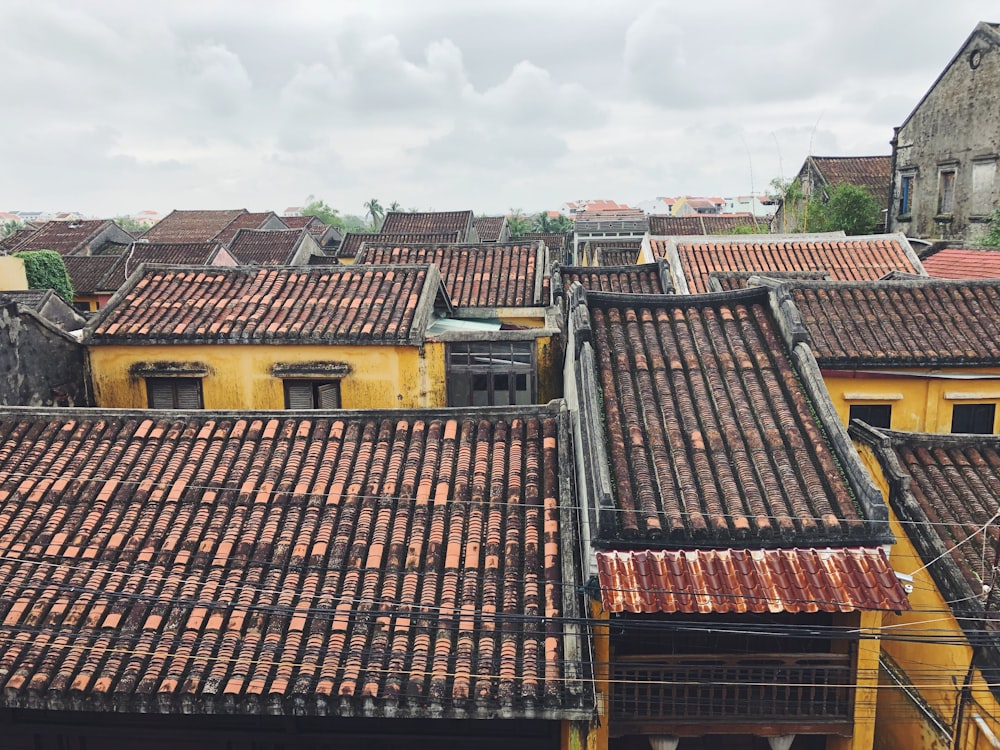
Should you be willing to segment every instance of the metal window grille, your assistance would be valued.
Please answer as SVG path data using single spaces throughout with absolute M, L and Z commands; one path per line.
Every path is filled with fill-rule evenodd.
M 447 372 L 448 406 L 526 405 L 534 403 L 536 398 L 534 341 L 516 342 L 477 342 L 452 342 L 447 349 Z

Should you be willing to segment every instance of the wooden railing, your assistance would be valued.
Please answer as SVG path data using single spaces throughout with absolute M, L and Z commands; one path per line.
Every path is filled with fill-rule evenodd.
M 675 724 L 714 722 L 740 724 L 768 723 L 838 724 L 851 722 L 854 695 L 850 655 L 843 654 L 813 653 L 787 653 L 783 654 L 700 655 L 654 655 L 619 657 L 613 661 L 611 669 L 611 717 L 618 727 L 633 724 L 637 727 L 664 723 Z

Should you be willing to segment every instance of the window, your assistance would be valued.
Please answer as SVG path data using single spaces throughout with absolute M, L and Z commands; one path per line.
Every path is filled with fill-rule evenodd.
M 953 433 L 992 434 L 995 420 L 995 404 L 956 404 L 953 408 L 953 415 L 951 431 Z
M 949 214 L 953 213 L 954 207 L 954 202 L 956 171 L 953 169 L 942 170 L 939 174 L 939 203 L 938 214 Z
M 892 408 L 890 404 L 863 404 L 850 406 L 849 420 L 859 419 L 874 427 L 879 428 L 889 429 L 891 421 L 891 410 Z
M 448 344 L 447 373 L 448 405 L 453 407 L 532 404 L 535 400 L 534 341 L 519 342 L 461 342 Z
M 987 160 L 974 162 L 972 166 L 972 197 L 970 214 L 976 216 L 987 216 L 993 211 L 994 203 L 993 199 L 996 170 L 996 159 Z
M 201 380 L 197 378 L 177 377 L 148 377 L 146 381 L 149 408 L 156 409 L 203 409 Z
M 900 184 L 899 215 L 910 215 L 912 208 L 912 190 L 915 176 L 911 174 L 901 175 Z
M 285 402 L 285 409 L 341 409 L 340 380 L 286 380 L 284 384 Z

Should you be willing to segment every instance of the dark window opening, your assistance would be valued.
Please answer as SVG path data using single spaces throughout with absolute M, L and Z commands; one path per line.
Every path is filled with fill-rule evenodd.
M 448 405 L 452 407 L 477 406 L 527 405 L 535 402 L 534 341 L 520 342 L 461 342 L 448 344 L 447 369 Z
M 956 172 L 952 170 L 940 172 L 939 214 L 953 214 L 954 206 L 955 184 Z
M 951 433 L 985 434 L 992 434 L 995 420 L 996 404 L 956 404 L 953 408 L 953 415 Z
M 285 402 L 285 409 L 341 409 L 340 380 L 286 380 L 284 384 Z
M 863 421 L 872 426 L 878 428 L 890 429 L 891 419 L 891 405 L 872 404 L 850 405 L 849 420 L 857 419 Z
M 911 213 L 911 200 L 913 181 L 914 179 L 912 175 L 904 175 L 901 179 L 900 193 L 899 212 L 900 215 L 907 215 Z
M 201 380 L 197 378 L 173 377 L 152 377 L 146 379 L 147 392 L 149 408 L 156 409 L 203 409 Z

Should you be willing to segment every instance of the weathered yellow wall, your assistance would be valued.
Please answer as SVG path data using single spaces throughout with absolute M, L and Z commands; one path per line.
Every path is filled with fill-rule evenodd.
M 904 636 L 906 640 L 883 638 L 882 648 L 907 676 L 924 700 L 947 722 L 951 722 L 972 654 L 958 623 L 909 539 L 903 526 L 890 508 L 890 527 L 898 542 L 891 549 L 891 564 L 895 571 L 913 576 L 913 591 L 908 595 L 912 610 L 900 614 L 886 613 L 883 618 L 883 633 Z M 880 694 L 876 724 L 876 746 L 885 750 L 912 750 L 933 747 L 926 742 L 938 733 L 922 714 L 917 722 L 899 721 L 899 701 L 911 702 L 892 690 L 883 689 Z M 973 687 L 973 698 L 983 706 L 979 715 L 992 717 L 992 730 L 1000 737 L 1000 706 L 977 672 Z M 859 455 L 888 502 L 888 485 L 878 460 L 869 446 L 856 443 Z
M 97 296 L 89 295 L 74 295 L 74 303 L 86 303 L 90 312 L 96 312 L 99 308 L 99 299 Z
M 594 687 L 597 695 L 597 716 L 590 726 L 587 739 L 587 750 L 607 750 L 609 742 L 608 726 L 609 722 L 610 694 L 610 640 L 609 615 L 599 600 L 591 600 L 591 612 L 593 632 Z
M 13 291 L 26 290 L 29 288 L 26 276 L 24 262 L 21 258 L 11 256 L 0 257 L 0 291 Z
M 891 429 L 937 433 L 950 433 L 954 404 L 991 402 L 1000 404 L 1000 369 L 973 369 L 941 370 L 946 373 L 991 375 L 995 378 L 966 380 L 923 377 L 856 377 L 833 375 L 828 371 L 824 371 L 824 380 L 838 414 L 846 425 L 849 420 L 849 413 L 851 405 L 878 404 L 892 404 Z M 993 433 L 1000 432 L 1000 408 L 998 408 Z M 931 370 L 913 370 L 926 373 Z
M 854 723 L 852 735 L 848 737 L 829 735 L 826 744 L 827 750 L 872 750 L 875 733 L 875 722 L 879 672 L 879 642 L 877 638 L 883 615 L 881 611 L 861 611 L 841 614 L 835 617 L 834 625 L 843 628 L 860 628 L 862 636 L 857 645 L 856 672 L 856 686 L 854 708 Z M 834 650 L 842 652 L 849 646 L 847 641 L 834 641 Z
M 356 409 L 441 407 L 446 405 L 443 343 L 429 343 L 421 347 L 308 345 L 304 346 L 230 345 L 191 345 L 93 346 L 89 348 L 91 377 L 97 406 L 109 408 L 146 408 L 148 404 L 144 378 L 129 375 L 130 366 L 138 362 L 203 363 L 210 370 L 202 380 L 205 409 L 284 409 L 283 380 L 271 374 L 273 364 L 321 361 L 349 363 L 352 371 L 341 380 L 342 407 Z

